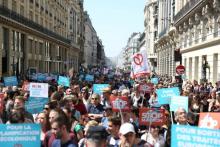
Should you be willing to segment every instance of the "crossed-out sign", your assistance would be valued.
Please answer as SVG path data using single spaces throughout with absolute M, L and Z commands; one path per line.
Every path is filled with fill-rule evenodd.
M 143 62 L 143 58 L 142 54 L 138 53 L 133 57 L 134 64 L 135 63 L 137 65 L 141 65 Z

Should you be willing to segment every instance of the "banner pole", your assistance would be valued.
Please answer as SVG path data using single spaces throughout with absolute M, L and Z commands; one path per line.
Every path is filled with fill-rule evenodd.
M 171 122 L 173 125 L 173 116 L 172 111 L 170 111 L 171 113 Z
M 120 116 L 121 114 L 122 124 L 124 123 L 124 118 L 121 110 L 121 106 L 119 109 Z

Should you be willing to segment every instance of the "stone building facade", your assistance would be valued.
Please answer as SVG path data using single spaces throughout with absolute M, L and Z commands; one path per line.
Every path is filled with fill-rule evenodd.
M 38 72 L 59 73 L 66 72 L 73 67 L 77 72 L 79 61 L 79 54 L 83 52 L 82 46 L 84 38 L 83 39 L 84 30 L 81 26 L 83 22 L 82 11 L 83 13 L 83 2 L 78 0 L 71 0 L 73 1 L 64 0 L 0 0 L 0 76 L 19 75 L 26 74 L 26 71 L 31 67 L 36 68 Z
M 207 80 L 213 82 L 220 81 L 220 0 L 186 0 L 184 1 L 176 1 L 176 13 L 174 19 L 174 26 L 176 27 L 177 41 L 177 47 L 179 48 L 182 55 L 182 63 L 186 68 L 186 78 L 190 80 L 195 80 L 200 81 Z
M 156 71 L 157 73 L 157 57 L 156 50 L 154 44 L 154 43 L 157 39 L 158 35 L 158 4 L 157 0 L 148 0 L 148 1 L 145 7 L 144 11 L 145 21 L 144 19 L 145 33 L 145 44 L 147 52 L 147 54 L 149 65 L 152 71 Z

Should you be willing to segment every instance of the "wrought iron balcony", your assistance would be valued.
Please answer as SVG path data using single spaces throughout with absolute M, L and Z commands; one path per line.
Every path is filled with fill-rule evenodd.
M 0 16 L 3 15 L 1 16 L 7 17 L 7 18 L 22 24 L 30 28 L 46 35 L 52 37 L 65 43 L 70 44 L 71 42 L 70 40 L 46 28 L 23 16 L 13 11 L 2 5 L 0 5 Z
M 149 54 L 148 55 L 148 59 L 153 59 L 157 58 L 157 54 L 155 53 L 151 53 Z
M 186 3 L 184 7 L 175 15 L 173 21 L 174 19 L 174 24 L 175 24 L 182 18 L 195 8 L 195 7 L 204 2 L 208 0 L 190 0 L 190 1 Z

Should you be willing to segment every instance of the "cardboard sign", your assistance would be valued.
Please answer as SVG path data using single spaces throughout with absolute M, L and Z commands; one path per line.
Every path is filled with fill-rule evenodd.
M 188 97 L 182 96 L 173 96 L 172 98 L 171 96 L 170 111 L 174 111 L 174 112 L 179 108 L 183 108 L 187 111 L 185 112 L 188 112 Z
M 193 126 L 185 125 L 172 125 L 171 134 L 171 147 L 219 147 L 220 143 L 220 131 L 215 129 L 211 129 L 201 128 Z
M 17 77 L 16 76 L 13 76 L 9 77 L 4 77 L 4 85 L 7 86 L 17 86 L 18 84 Z
M 58 84 L 63 86 L 70 87 L 70 81 L 68 77 L 60 76 L 59 75 Z
M 110 86 L 109 84 L 93 84 L 93 92 L 97 94 L 102 94 L 103 93 L 102 90 L 107 87 L 111 87 Z
M 48 83 L 30 83 L 30 97 L 41 97 L 48 98 Z
M 0 143 L 2 147 L 40 147 L 40 131 L 41 129 L 40 124 L 0 124 Z
M 153 91 L 154 87 L 155 86 L 151 83 L 145 83 L 147 84 L 143 84 L 139 85 L 139 91 L 142 92 L 147 93 L 151 93 Z
M 117 96 L 111 96 L 110 101 L 112 108 L 113 111 L 115 112 L 119 112 L 121 110 L 123 112 L 131 111 L 130 110 L 129 101 L 127 97 L 119 96 L 115 97 Z
M 170 104 L 170 101 L 171 97 L 175 96 L 179 96 L 180 94 L 179 89 L 178 87 L 174 87 L 172 88 L 167 88 L 157 89 L 156 91 L 158 98 L 158 103 L 161 104 Z
M 151 83 L 155 84 L 154 85 L 158 84 L 158 80 L 159 82 L 158 78 L 151 78 Z
M 44 105 L 48 103 L 48 98 L 33 97 L 29 97 L 29 99 L 25 104 L 25 109 L 29 112 L 33 114 L 35 114 L 43 111 Z
M 199 127 L 203 128 L 214 129 L 220 129 L 220 113 L 200 113 L 199 123 Z
M 148 125 L 157 126 L 162 126 L 164 124 L 165 120 L 165 111 L 164 109 L 148 108 L 140 108 L 139 111 L 139 121 L 140 125 L 145 125 L 150 126 Z

